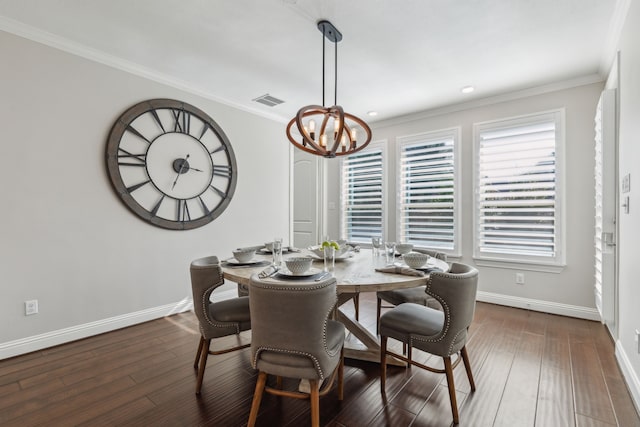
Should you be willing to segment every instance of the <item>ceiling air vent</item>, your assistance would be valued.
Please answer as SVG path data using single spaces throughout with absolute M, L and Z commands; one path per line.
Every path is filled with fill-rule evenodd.
M 267 106 L 272 107 L 285 102 L 268 94 L 266 94 L 252 100 L 253 101 L 263 104 Z

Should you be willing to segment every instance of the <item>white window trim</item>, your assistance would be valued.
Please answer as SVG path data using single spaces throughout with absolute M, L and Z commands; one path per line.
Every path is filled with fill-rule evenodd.
M 365 153 L 370 150 L 381 149 L 382 165 L 382 236 L 383 240 L 387 240 L 388 202 L 387 190 L 388 176 L 389 174 L 387 148 L 388 142 L 386 139 L 371 142 L 367 147 L 357 154 Z M 339 203 L 340 208 L 339 217 L 339 231 L 342 238 L 346 239 L 347 235 L 343 235 L 345 228 L 345 216 L 342 208 L 344 205 L 344 195 L 342 191 L 343 185 L 343 171 L 345 156 L 340 157 L 340 163 L 339 167 L 340 175 L 339 185 L 340 193 Z M 370 247 L 371 243 L 359 244 L 364 247 Z
M 474 192 L 473 215 L 473 259 L 477 265 L 482 266 L 560 273 L 566 265 L 566 257 L 565 176 L 566 165 L 565 154 L 566 137 L 565 132 L 566 124 L 564 108 L 482 122 L 473 123 L 473 180 Z M 478 237 L 479 233 L 479 189 L 478 175 L 479 171 L 479 141 L 480 133 L 487 128 L 494 129 L 500 127 L 510 127 L 515 125 L 528 123 L 533 119 L 540 118 L 546 115 L 555 120 L 556 128 L 556 198 L 555 202 L 556 216 L 556 235 L 557 239 L 556 256 L 553 261 L 544 261 L 529 259 L 519 256 L 514 257 L 480 254 Z
M 461 127 L 454 127 L 402 136 L 396 138 L 396 157 L 395 164 L 396 186 L 396 197 L 395 201 L 396 207 L 396 218 L 400 218 L 401 214 L 401 203 L 399 199 L 401 192 L 402 183 L 400 178 L 401 162 L 401 153 L 403 145 L 422 141 L 427 141 L 439 139 L 446 137 L 453 137 L 454 141 L 454 219 L 454 246 L 453 250 L 448 250 L 433 248 L 425 248 L 428 249 L 436 249 L 446 254 L 451 257 L 461 257 L 461 238 L 460 203 L 461 194 L 462 192 L 460 175 L 461 153 Z M 395 232 L 398 239 L 401 234 L 401 224 L 397 219 Z

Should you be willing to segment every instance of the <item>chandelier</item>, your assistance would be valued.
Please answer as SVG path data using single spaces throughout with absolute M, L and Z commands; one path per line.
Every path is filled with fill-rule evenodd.
M 309 105 L 302 107 L 288 124 L 286 130 L 287 136 L 290 142 L 299 149 L 315 155 L 331 158 L 338 156 L 349 155 L 362 150 L 370 143 L 372 135 L 369 126 L 361 119 L 351 114 L 344 112 L 343 108 L 337 104 L 337 43 L 342 40 L 342 34 L 328 21 L 322 20 L 317 23 L 318 28 L 323 35 L 322 105 Z M 325 107 L 325 38 L 334 42 L 335 59 L 334 64 L 334 105 L 330 107 Z M 291 135 L 295 123 L 298 135 Z

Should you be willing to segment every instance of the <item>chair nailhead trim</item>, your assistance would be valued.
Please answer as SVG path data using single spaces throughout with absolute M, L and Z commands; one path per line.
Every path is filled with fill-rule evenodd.
M 315 356 L 311 354 L 294 350 L 280 349 L 268 347 L 259 347 L 256 352 L 252 364 L 254 369 L 257 369 L 257 360 L 261 352 L 265 350 L 279 353 L 294 354 L 300 356 L 304 356 L 308 357 L 312 360 L 314 364 L 320 380 L 324 380 L 324 374 L 320 366 L 319 362 Z
M 445 315 L 446 322 L 442 332 L 436 339 L 427 339 L 410 335 L 409 340 L 409 345 L 411 345 L 412 341 L 431 342 L 440 342 L 446 338 L 451 322 L 450 311 L 448 305 L 441 296 L 434 293 L 430 293 L 432 280 L 433 275 L 440 275 L 445 277 L 448 279 L 459 280 L 466 279 L 467 275 L 459 275 L 453 276 L 447 273 L 439 273 L 435 272 L 430 275 L 430 277 L 428 281 L 426 289 L 427 293 L 439 301 L 443 308 Z M 457 337 L 462 331 L 459 331 L 453 338 L 448 350 L 448 355 L 453 354 L 452 349 Z
M 221 323 L 215 321 L 209 317 L 209 312 L 208 308 L 210 295 L 217 286 L 214 285 L 203 293 L 202 302 L 202 308 L 206 319 L 209 324 L 215 327 L 235 327 L 236 331 L 236 335 L 237 334 L 241 333 L 239 323 Z M 202 327 L 201 330 L 202 333 Z

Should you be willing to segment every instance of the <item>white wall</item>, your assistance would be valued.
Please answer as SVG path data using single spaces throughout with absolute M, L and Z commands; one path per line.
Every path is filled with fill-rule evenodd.
M 395 161 L 395 142 L 397 137 L 461 126 L 462 131 L 461 144 L 461 210 L 462 256 L 459 261 L 474 265 L 472 232 L 473 190 L 473 144 L 472 127 L 474 123 L 563 108 L 565 112 L 566 146 L 566 235 L 567 239 L 566 266 L 561 273 L 549 273 L 525 270 L 525 286 L 515 285 L 515 272 L 520 270 L 480 267 L 479 300 L 522 307 L 529 307 L 536 310 L 592 319 L 598 318 L 594 300 L 594 247 L 593 243 L 594 225 L 594 113 L 603 82 L 563 89 L 501 102 L 488 101 L 482 106 L 463 105 L 371 125 L 375 141 L 387 139 L 391 170 Z M 395 208 L 396 186 L 395 177 L 390 177 L 387 187 L 389 220 L 387 230 L 390 239 L 395 239 Z M 334 178 L 329 181 L 330 195 L 339 207 L 338 162 L 333 162 L 328 176 Z M 330 235 L 335 236 L 339 234 L 338 210 L 329 211 Z
M 631 173 L 631 192 L 620 196 L 630 196 L 630 214 L 620 213 L 619 264 L 619 324 L 616 354 L 636 403 L 636 407 L 640 409 L 640 357 L 639 344 L 636 340 L 635 330 L 640 331 L 640 288 L 637 269 L 640 237 L 640 170 L 638 166 L 640 162 L 640 5 L 638 1 L 631 1 L 619 43 L 620 56 L 619 105 L 619 177 Z
M 284 125 L 40 44 L 0 31 L 0 142 L 2 149 L 0 172 L 0 293 L 0 358 L 166 314 L 171 311 L 184 309 L 190 296 L 189 264 L 192 259 L 207 255 L 230 256 L 232 248 L 261 243 L 279 235 L 289 237 L 289 145 L 284 136 Z M 139 101 L 152 98 L 171 98 L 185 101 L 206 111 L 226 132 L 235 152 L 239 172 L 235 196 L 225 212 L 210 224 L 191 231 L 164 230 L 145 223 L 127 209 L 113 191 L 105 169 L 106 138 L 113 123 L 122 112 Z M 40 314 L 24 316 L 24 300 L 39 299 Z M 282 191 L 265 191 L 266 186 L 278 186 Z

